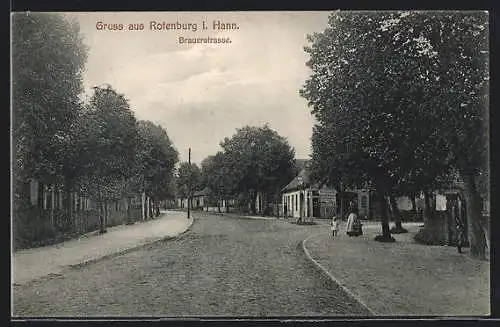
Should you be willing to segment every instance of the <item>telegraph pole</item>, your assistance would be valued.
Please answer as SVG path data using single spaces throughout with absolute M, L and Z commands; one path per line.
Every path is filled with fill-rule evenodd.
M 191 196 L 191 157 L 191 148 L 189 148 L 188 156 L 189 170 L 188 190 L 188 205 L 187 218 L 190 219 L 190 214 Z
M 340 216 L 341 222 L 344 218 L 344 198 L 343 189 L 342 180 L 340 180 Z

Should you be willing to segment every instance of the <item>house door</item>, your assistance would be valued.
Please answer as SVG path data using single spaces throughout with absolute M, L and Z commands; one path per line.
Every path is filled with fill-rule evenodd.
M 306 204 L 304 200 L 304 195 L 301 191 L 299 198 L 300 196 L 299 206 L 300 218 L 306 217 L 305 216 L 305 206 Z
M 313 197 L 312 206 L 313 204 L 313 216 L 316 217 L 320 217 L 321 215 L 319 198 L 317 197 Z

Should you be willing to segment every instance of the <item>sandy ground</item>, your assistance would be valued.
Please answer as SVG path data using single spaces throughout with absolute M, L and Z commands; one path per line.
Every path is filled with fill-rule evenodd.
M 458 254 L 456 248 L 451 247 L 419 245 L 414 242 L 412 237 L 418 230 L 420 224 L 410 224 L 404 225 L 411 233 L 394 235 L 396 243 L 380 243 L 373 240 L 374 236 L 380 233 L 380 225 L 372 224 L 365 226 L 363 237 L 348 237 L 342 229 L 337 239 L 332 239 L 328 229 L 306 240 L 306 246 L 313 258 L 331 273 L 341 283 L 363 300 L 372 310 L 381 315 L 392 315 L 456 316 L 460 315 L 475 316 L 490 315 L 490 262 L 472 259 L 465 254 Z

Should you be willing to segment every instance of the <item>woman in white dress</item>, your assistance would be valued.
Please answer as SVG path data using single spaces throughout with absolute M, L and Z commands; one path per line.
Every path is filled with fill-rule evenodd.
M 348 216 L 348 218 L 346 226 L 346 234 L 349 236 L 354 236 L 358 235 L 358 231 L 357 224 L 359 223 L 357 215 L 355 208 L 351 208 L 350 213 Z

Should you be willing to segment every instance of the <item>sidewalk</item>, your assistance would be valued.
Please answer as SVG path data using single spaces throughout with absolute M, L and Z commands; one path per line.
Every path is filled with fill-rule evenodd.
M 265 216 L 257 216 L 246 214 L 234 212 L 224 212 L 204 211 L 194 211 L 196 212 L 205 214 L 222 216 L 229 217 L 245 219 L 267 220 L 275 220 L 279 219 L 277 217 Z
M 51 274 L 59 274 L 66 267 L 93 261 L 167 238 L 178 236 L 187 230 L 193 223 L 193 218 L 188 220 L 185 213 L 173 211 L 163 211 L 160 217 L 150 221 L 138 222 L 133 225 L 122 225 L 108 228 L 107 233 L 100 235 L 85 235 L 80 238 L 49 246 L 23 250 L 13 253 L 12 258 L 12 284 L 23 284 Z
M 262 216 L 257 216 L 241 214 L 233 213 L 223 213 L 222 216 L 233 217 L 247 219 L 266 220 L 277 220 L 277 218 L 276 217 Z
M 384 243 L 376 242 L 372 239 L 380 232 L 380 224 L 364 224 L 364 236 L 351 237 L 345 236 L 345 221 L 336 240 L 331 238 L 330 230 L 326 226 L 324 232 L 311 236 L 303 242 L 305 252 L 340 284 L 346 288 L 377 315 L 394 316 L 408 315 L 431 316 L 481 316 L 490 314 L 490 262 L 472 259 L 466 254 L 458 254 L 455 247 L 429 246 L 414 243 L 412 237 L 419 229 L 420 223 L 408 223 L 403 225 L 410 233 L 393 235 L 396 243 Z

